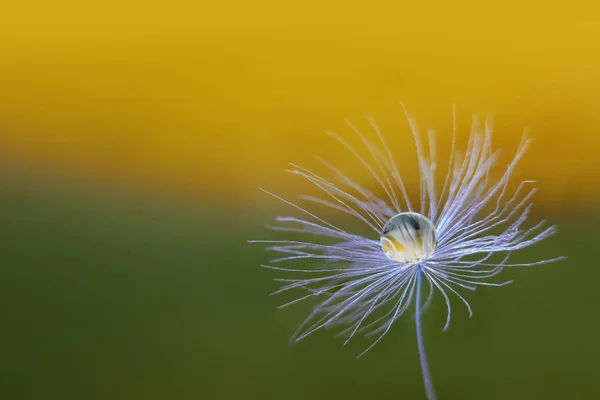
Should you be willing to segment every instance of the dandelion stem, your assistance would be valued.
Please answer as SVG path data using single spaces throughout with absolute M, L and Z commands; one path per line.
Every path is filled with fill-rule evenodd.
M 422 372 L 423 380 L 427 397 L 428 400 L 435 400 L 436 398 L 433 387 L 432 379 L 427 360 L 425 350 L 421 325 L 421 296 L 422 286 L 421 278 L 422 273 L 420 264 L 417 268 L 417 278 L 416 301 L 416 313 L 415 317 L 416 323 L 416 331 L 418 351 L 419 355 Z

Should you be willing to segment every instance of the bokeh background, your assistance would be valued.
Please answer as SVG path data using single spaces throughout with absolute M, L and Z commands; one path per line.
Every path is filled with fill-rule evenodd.
M 258 268 L 270 255 L 246 239 L 274 237 L 264 227 L 274 216 L 291 211 L 257 190 L 259 186 L 291 198 L 307 186 L 284 171 L 289 160 L 313 168 L 313 154 L 322 155 L 371 188 L 370 176 L 324 130 L 352 135 L 343 122 L 346 118 L 364 127 L 366 115 L 376 119 L 393 145 L 400 168 L 411 186 L 418 182 L 411 138 L 398 101 L 403 101 L 424 127 L 438 130 L 440 158 L 447 154 L 454 102 L 462 133 L 467 132 L 472 114 L 493 114 L 496 144 L 512 152 L 526 126 L 536 140 L 517 177 L 537 179 L 542 190 L 536 197 L 537 213 L 560 225 L 561 234 L 524 252 L 522 260 L 567 255 L 567 262 L 505 272 L 516 284 L 468 293 L 476 314 L 470 321 L 458 302 L 451 330 L 442 334 L 444 303 L 436 302 L 424 318 L 428 355 L 440 399 L 600 399 L 598 320 L 598 267 L 600 147 L 600 10 L 589 2 L 506 1 L 502 2 L 309 1 L 292 3 L 267 0 L 207 2 L 173 1 L 42 2 L 33 0 L 3 5 L 0 25 L 0 399 L 423 399 L 412 317 L 399 321 L 388 337 L 362 359 L 355 358 L 369 342 L 360 338 L 346 348 L 326 330 L 294 346 L 286 342 L 312 305 L 275 310 L 286 298 L 269 297 L 278 274 Z

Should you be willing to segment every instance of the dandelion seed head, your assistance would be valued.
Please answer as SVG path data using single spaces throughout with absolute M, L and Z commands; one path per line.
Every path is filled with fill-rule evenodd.
M 307 180 L 322 192 L 322 197 L 300 195 L 301 200 L 340 212 L 372 230 L 372 235 L 365 236 L 345 230 L 305 207 L 272 194 L 306 217 L 278 217 L 274 231 L 306 234 L 307 240 L 259 240 L 254 242 L 271 244 L 267 249 L 280 253 L 265 268 L 295 274 L 295 278 L 276 279 L 284 284 L 276 293 L 295 291 L 304 292 L 283 307 L 316 297 L 322 299 L 292 336 L 292 341 L 298 341 L 323 328 L 342 327 L 339 335 L 346 338 L 345 344 L 360 332 L 375 339 L 361 355 L 366 353 L 388 333 L 396 321 L 414 304 L 418 351 L 427 399 L 436 400 L 425 351 L 420 317 L 434 293 L 440 294 L 445 302 L 447 314 L 443 330 L 448 329 L 451 319 L 453 298 L 464 305 L 469 315 L 473 315 L 472 307 L 462 293 L 463 289 L 473 290 L 481 286 L 503 286 L 513 281 L 494 281 L 505 268 L 534 266 L 561 260 L 562 256 L 528 263 L 508 262 L 511 254 L 546 239 L 558 231 L 555 226 L 547 226 L 544 221 L 528 225 L 535 189 L 532 181 L 522 181 L 512 193 L 509 189 L 514 170 L 531 142 L 524 136 L 511 161 L 499 175 L 494 172 L 499 152 L 492 149 L 492 125 L 486 122 L 481 129 L 478 118 L 474 118 L 466 149 L 461 152 L 456 143 L 456 114 L 453 122 L 452 143 L 446 176 L 439 179 L 435 131 L 428 131 L 427 146 L 422 143 L 417 121 L 405 111 L 416 147 L 420 172 L 419 196 L 416 202 L 409 195 L 416 191 L 405 184 L 395 162 L 393 152 L 374 120 L 368 119 L 375 137 L 374 141 L 351 123 L 347 124 L 365 147 L 361 153 L 339 134 L 327 132 L 353 155 L 379 186 L 380 197 L 326 161 L 318 160 L 334 174 L 335 180 L 325 179 L 305 168 L 292 164 L 294 169 L 287 171 Z M 279 264 L 295 261 L 304 262 L 301 268 L 288 268 Z M 428 298 L 421 304 L 422 287 L 429 285 Z M 504 254 L 500 262 L 494 254 Z
M 427 308 L 434 293 L 442 296 L 447 312 L 443 330 L 449 327 L 455 302 L 463 305 L 470 316 L 474 313 L 463 291 L 485 286 L 500 287 L 512 281 L 496 281 L 497 276 L 506 268 L 534 266 L 556 261 L 563 257 L 548 258 L 528 263 L 510 262 L 511 254 L 546 239 L 557 232 L 557 228 L 544 222 L 531 223 L 532 198 L 536 190 L 532 181 L 526 180 L 514 185 L 514 171 L 532 141 L 524 135 L 509 164 L 497 165 L 499 151 L 493 149 L 491 124 L 487 122 L 481 126 L 475 117 L 465 146 L 458 143 L 456 116 L 453 123 L 451 149 L 446 159 L 447 173 L 440 169 L 434 131 L 428 131 L 426 140 L 422 140 L 416 119 L 406 113 L 417 151 L 420 182 L 418 188 L 405 184 L 394 158 L 394 152 L 373 119 L 369 119 L 370 134 L 365 133 L 352 124 L 348 124 L 352 135 L 357 136 L 362 146 L 357 149 L 340 134 L 328 132 L 365 170 L 379 188 L 376 192 L 359 183 L 324 159 L 317 159 L 333 176 L 326 179 L 306 168 L 293 164 L 289 172 L 313 184 L 323 196 L 300 195 L 301 204 L 267 192 L 304 216 L 281 216 L 270 228 L 281 233 L 303 234 L 306 239 L 286 240 L 284 235 L 277 240 L 256 240 L 280 255 L 263 267 L 291 275 L 277 280 L 284 284 L 276 293 L 297 292 L 298 296 L 283 307 L 316 297 L 320 301 L 292 337 L 292 341 L 298 341 L 323 328 L 338 327 L 346 342 L 359 333 L 374 338 L 367 351 L 382 339 L 414 303 L 419 310 Z M 368 228 L 373 234 L 362 235 L 344 229 L 328 220 L 328 215 L 311 210 L 311 205 L 325 206 Z M 423 306 L 418 302 L 421 286 L 430 287 Z M 286 263 L 298 262 L 297 267 L 286 267 Z

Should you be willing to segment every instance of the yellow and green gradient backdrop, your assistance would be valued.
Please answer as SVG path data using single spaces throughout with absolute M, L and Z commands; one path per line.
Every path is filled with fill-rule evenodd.
M 3 321 L 0 327 L 0 397 L 10 399 L 109 399 L 422 398 L 411 317 L 407 317 L 367 358 L 354 362 L 364 340 L 346 349 L 325 333 L 292 348 L 285 341 L 310 308 L 306 305 L 278 313 L 274 307 L 284 300 L 268 297 L 274 275 L 257 267 L 270 255 L 244 242 L 267 235 L 262 226 L 273 214 L 273 201 L 256 190 L 260 186 L 290 197 L 306 187 L 282 172 L 289 160 L 311 168 L 314 154 L 322 155 L 368 186 L 370 176 L 324 130 L 351 135 L 344 118 L 366 127 L 365 116 L 373 116 L 394 146 L 397 162 L 410 183 L 417 183 L 412 141 L 398 101 L 403 101 L 424 127 L 438 129 L 440 160 L 448 153 L 453 103 L 457 104 L 461 133 L 468 131 L 471 114 L 494 114 L 496 144 L 512 152 L 526 126 L 535 141 L 517 176 L 539 180 L 538 210 L 561 227 L 561 235 L 523 254 L 524 259 L 567 254 L 569 260 L 559 265 L 506 272 L 518 282 L 501 290 L 482 290 L 470 295 L 477 316 L 468 321 L 457 302 L 451 332 L 440 334 L 444 308 L 436 303 L 424 321 L 436 388 L 444 399 L 566 398 L 593 399 L 600 389 L 594 370 L 600 358 L 597 340 L 597 256 L 600 130 L 600 10 L 589 1 L 555 5 L 548 2 L 342 2 L 146 2 L 129 0 L 100 2 L 34 1 L 6 4 L 0 14 L 0 156 L 2 160 L 0 270 Z

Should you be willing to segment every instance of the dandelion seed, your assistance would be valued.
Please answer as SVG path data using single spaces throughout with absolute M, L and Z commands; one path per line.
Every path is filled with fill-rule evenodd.
M 343 138 L 334 133 L 328 133 L 352 154 L 380 187 L 385 200 L 354 181 L 326 161 L 318 160 L 337 177 L 337 183 L 331 182 L 306 169 L 293 164 L 289 172 L 309 181 L 324 193 L 324 198 L 301 196 L 303 200 L 328 207 L 352 216 L 374 232 L 368 237 L 350 233 L 292 202 L 267 192 L 304 214 L 307 218 L 279 217 L 273 230 L 306 234 L 329 240 L 332 244 L 322 244 L 323 241 L 259 240 L 250 242 L 271 244 L 268 249 L 283 255 L 262 267 L 303 275 L 295 279 L 277 279 L 284 284 L 276 293 L 298 289 L 306 293 L 282 307 L 315 297 L 323 299 L 292 336 L 292 341 L 298 341 L 324 327 L 342 326 L 341 336 L 346 336 L 346 343 L 359 332 L 374 338 L 373 342 L 361 355 L 365 354 L 388 333 L 394 323 L 414 304 L 418 350 L 427 399 L 436 399 L 423 343 L 421 315 L 436 290 L 441 294 L 446 304 L 447 316 L 443 330 L 448 329 L 452 314 L 451 298 L 457 298 L 472 316 L 472 308 L 459 289 L 475 290 L 478 286 L 502 286 L 511 283 L 489 281 L 507 267 L 530 266 L 559 261 L 561 257 L 529 263 L 509 263 L 510 254 L 547 238 L 557 231 L 555 226 L 545 226 L 544 220 L 530 228 L 522 227 L 531 212 L 531 199 L 536 189 L 531 187 L 532 181 L 522 181 L 511 195 L 508 188 L 511 176 L 531 141 L 524 135 L 512 160 L 497 180 L 490 175 L 500 154 L 491 148 L 491 129 L 487 122 L 482 130 L 474 117 L 466 151 L 461 155 L 456 148 L 456 117 L 454 109 L 452 144 L 447 173 L 438 192 L 435 133 L 428 131 L 428 155 L 421 141 L 417 122 L 405 111 L 416 145 L 421 180 L 419 209 L 415 210 L 387 142 L 374 120 L 368 120 L 379 142 L 373 143 L 351 123 L 347 124 L 367 149 L 370 159 L 364 157 Z M 306 259 L 318 261 L 321 266 L 311 269 L 293 269 L 273 264 Z M 423 281 L 429 285 L 429 297 L 422 303 Z M 500 262 L 492 256 L 498 253 L 506 254 Z

